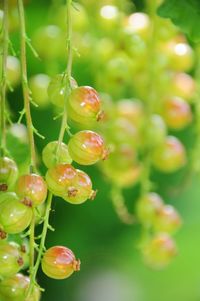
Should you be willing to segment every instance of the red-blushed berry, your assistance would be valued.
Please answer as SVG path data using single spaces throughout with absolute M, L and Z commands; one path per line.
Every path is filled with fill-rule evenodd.
M 165 173 L 169 173 L 177 171 L 179 169 L 185 165 L 186 161 L 186 154 L 185 149 L 183 145 L 176 137 L 172 136 L 167 136 L 163 144 L 158 146 L 153 152 L 152 157 L 153 163 L 156 168 L 157 169 Z
M 7 278 L 12 276 L 19 272 L 19 271 L 23 266 L 23 261 L 19 247 L 17 244 L 9 242 L 5 242 L 0 244 L 0 277 L 3 278 Z
M 97 121 L 101 119 L 102 118 L 101 103 L 99 96 L 96 91 L 96 90 L 91 87 L 87 86 L 82 86 L 74 89 L 72 91 L 70 95 L 67 103 L 68 107 L 68 114 L 69 118 L 77 123 L 85 125 L 87 125 L 91 123 L 96 120 Z
M 4 193 L 4 201 L 0 201 L 0 223 L 4 231 L 9 234 L 14 234 L 19 233 L 25 230 L 29 225 L 31 221 L 32 217 L 32 209 L 21 202 L 20 201 L 19 197 L 14 193 L 13 193 L 8 192 Z
M 46 174 L 46 181 L 49 189 L 54 195 L 64 197 L 64 196 L 68 196 L 69 189 L 72 189 L 78 178 L 77 179 L 77 174 L 76 170 L 72 165 L 68 164 L 59 164 L 49 169 Z
M 69 153 L 73 160 L 78 163 L 82 165 L 90 165 L 94 164 L 100 160 L 102 159 L 106 159 L 108 154 L 108 150 L 106 149 L 104 141 L 100 135 L 92 131 L 86 130 L 77 133 L 73 136 L 71 138 L 68 145 Z
M 30 281 L 29 277 L 22 275 L 24 274 L 17 273 L 17 274 L 0 282 L 0 296 L 2 301 L 24 301 L 26 296 L 26 294 Z M 39 301 L 40 297 L 40 293 L 39 288 L 35 286 L 30 296 L 26 301 Z
M 25 204 L 35 207 L 41 204 L 45 201 L 47 194 L 47 186 L 45 182 L 42 177 L 36 174 L 26 174 L 28 175 L 24 175 L 20 176 L 17 182 L 16 187 L 16 192 L 18 196 L 22 199 Z
M 4 191 L 9 190 L 13 186 L 17 179 L 18 175 L 18 169 L 16 163 L 11 159 L 7 157 L 0 157 L 0 191 Z
M 132 123 L 136 126 L 139 127 L 142 125 L 145 119 L 144 109 L 142 104 L 140 101 L 132 99 L 125 99 L 121 100 L 116 103 L 116 107 L 117 113 L 119 116 L 129 120 Z
M 177 253 L 177 249 L 176 245 L 174 241 L 168 234 L 164 233 L 159 233 L 147 242 L 143 247 L 142 251 L 144 259 L 145 262 L 152 268 L 157 269 L 161 269 L 166 267 Z
M 58 141 L 52 141 L 45 146 L 42 152 L 42 159 L 47 168 L 50 168 L 56 165 L 57 164 L 69 164 L 73 161 L 72 160 L 69 154 L 67 145 L 65 143 L 61 143 L 59 147 L 58 146 Z
M 176 73 L 172 78 L 172 88 L 173 94 L 182 98 L 190 101 L 194 97 L 196 89 L 196 84 L 194 79 L 189 74 L 185 73 Z
M 163 116 L 168 127 L 175 130 L 180 130 L 184 128 L 190 124 L 192 120 L 192 113 L 189 105 L 186 101 L 179 97 L 171 97 L 164 102 L 163 111 Z
M 65 83 L 64 74 L 59 74 L 55 76 L 54 76 L 50 82 L 48 88 L 48 95 L 51 102 L 53 104 L 59 107 L 63 108 L 65 103 L 66 93 L 70 94 L 69 93 L 69 88 L 67 92 L 66 90 Z M 77 88 L 77 83 L 74 78 L 71 77 L 71 81 L 70 81 L 72 89 L 73 88 Z
M 157 213 L 158 212 L 163 209 L 164 204 L 162 199 L 157 193 L 151 192 L 141 197 L 138 201 L 136 205 L 136 210 L 138 218 L 141 224 L 142 224 L 146 227 L 152 227 L 153 224 L 156 217 Z
M 171 234 L 175 233 L 180 227 L 182 223 L 181 218 L 179 214 L 173 206 L 169 205 L 165 205 L 156 212 L 156 216 L 154 220 L 154 227 L 155 231 L 160 232 L 165 232 Z
M 42 260 L 42 269 L 45 274 L 49 277 L 55 279 L 64 279 L 69 277 L 75 271 L 79 271 L 80 269 L 80 260 L 76 260 L 74 253 L 69 249 L 67 247 L 61 246 L 54 246 L 49 249 L 45 252 L 43 257 Z
M 69 202 L 73 204 L 80 204 L 84 203 L 87 199 L 94 199 L 95 195 L 96 197 L 96 193 L 93 189 L 92 191 L 92 182 L 90 178 L 86 173 L 82 171 L 77 169 L 76 171 L 77 173 L 77 177 L 78 177 L 73 187 L 69 188 L 68 193 L 68 194 L 64 199 Z

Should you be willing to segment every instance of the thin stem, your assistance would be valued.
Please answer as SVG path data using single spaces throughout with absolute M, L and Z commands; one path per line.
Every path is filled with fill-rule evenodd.
M 4 0 L 4 4 L 3 31 L 3 46 L 2 65 L 2 71 L 0 88 L 1 88 L 0 110 L 1 130 L 1 153 L 0 155 L 4 155 L 6 148 L 6 117 L 5 119 L 6 114 L 5 110 L 6 94 L 6 68 L 7 64 L 8 48 L 9 39 L 8 36 L 8 1 Z
M 20 28 L 21 58 L 21 68 L 22 86 L 23 90 L 24 104 L 26 119 L 28 135 L 30 147 L 30 152 L 31 156 L 30 163 L 30 169 L 35 172 L 37 171 L 36 166 L 36 155 L 34 139 L 33 127 L 31 114 L 30 107 L 30 93 L 28 85 L 27 72 L 26 51 L 26 34 L 25 19 L 23 2 L 22 0 L 18 0 L 18 8 L 19 16 Z
M 35 216 L 34 207 L 33 210 L 33 214 L 29 230 L 30 231 L 29 240 L 30 249 L 29 256 L 29 263 L 30 273 L 31 275 L 34 265 L 34 261 L 35 245 Z

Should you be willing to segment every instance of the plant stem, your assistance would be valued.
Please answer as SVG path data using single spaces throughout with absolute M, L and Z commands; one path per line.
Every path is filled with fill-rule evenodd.
M 18 0 L 18 8 L 19 16 L 20 28 L 21 58 L 21 68 L 22 86 L 23 90 L 24 104 L 26 119 L 28 135 L 30 147 L 30 170 L 34 172 L 36 172 L 37 171 L 36 166 L 36 155 L 34 139 L 33 128 L 31 113 L 30 108 L 30 93 L 28 85 L 27 72 L 26 51 L 26 34 L 25 19 L 23 2 L 22 0 Z
M 6 115 L 5 111 L 6 93 L 6 68 L 7 64 L 8 48 L 8 1 L 4 0 L 4 4 L 3 31 L 3 46 L 2 65 L 1 83 L 0 86 L 1 90 L 0 101 L 0 110 L 1 130 L 1 143 L 0 150 L 1 148 L 1 153 L 0 155 L 4 156 L 6 148 L 6 121 L 5 117 Z

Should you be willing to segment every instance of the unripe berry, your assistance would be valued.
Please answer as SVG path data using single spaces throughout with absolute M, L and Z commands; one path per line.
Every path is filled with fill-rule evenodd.
M 73 161 L 72 160 L 69 154 L 67 145 L 65 143 L 61 143 L 58 149 L 58 141 L 52 141 L 45 146 L 42 152 L 42 157 L 43 161 L 47 168 L 50 168 L 56 165 L 57 164 L 69 164 Z
M 161 233 L 152 238 L 144 247 L 143 252 L 144 259 L 147 264 L 151 267 L 157 269 L 161 269 L 166 267 L 177 253 L 177 249 L 175 243 L 170 236 L 164 233 Z
M 7 79 L 11 86 L 16 86 L 20 81 L 20 62 L 18 58 L 14 56 L 8 56 L 7 58 L 6 69 L 6 73 Z
M 138 12 L 140 13 L 136 12 L 138 13 L 134 13 L 129 16 L 126 21 L 126 30 L 131 33 L 135 33 L 146 39 L 149 36 L 150 32 L 150 19 L 148 15 L 144 13 Z
M 167 205 L 164 206 L 158 210 L 156 216 L 154 220 L 154 229 L 158 232 L 164 232 L 169 233 L 171 234 L 175 232 L 180 228 L 182 222 L 180 216 L 173 206 Z
M 16 181 L 17 179 L 18 173 L 18 169 L 16 163 L 11 159 L 7 157 L 0 157 L 0 191 L 5 191 L 9 189 L 10 190 Z
M 69 189 L 73 187 L 77 180 L 77 174 L 76 170 L 72 165 L 68 164 L 59 164 L 49 169 L 46 174 L 46 178 L 47 184 L 49 189 L 54 195 L 63 197 L 68 196 Z
M 150 192 L 138 200 L 136 207 L 137 215 L 139 220 L 143 225 L 147 227 L 151 227 L 153 225 L 155 218 L 157 214 L 162 208 L 164 204 L 162 199 L 157 193 L 151 192 Z
M 159 170 L 163 172 L 168 173 L 174 172 L 176 171 L 185 165 L 186 161 L 186 156 L 185 149 L 183 145 L 177 138 L 172 136 L 167 136 L 163 144 L 158 147 L 154 150 L 152 158 L 154 166 Z
M 8 243 L 4 242 L 6 243 L 0 244 L 0 277 L 5 278 L 10 277 L 14 275 L 22 268 L 23 264 L 23 262 L 18 245 L 12 243 Z
M 163 115 L 165 120 L 168 127 L 175 130 L 179 130 L 184 128 L 191 123 L 192 119 L 192 113 L 189 104 L 182 99 L 182 98 L 177 97 L 173 97 L 164 102 Z
M 21 232 L 25 230 L 29 225 L 31 221 L 32 217 L 32 209 L 24 204 L 20 202 L 20 201 L 16 194 L 7 192 L 8 193 L 4 193 L 4 200 L 0 202 L 0 223 L 3 228 L 4 231 L 10 234 L 20 233 Z
M 69 118 L 78 123 L 87 125 L 93 122 L 93 121 L 101 119 L 101 103 L 99 97 L 97 93 L 92 87 L 86 86 L 83 86 L 73 89 L 69 97 L 68 102 L 68 110 Z
M 192 100 L 190 99 L 194 98 L 196 88 L 196 84 L 194 80 L 189 74 L 185 73 L 177 73 L 173 76 L 172 81 L 172 86 L 173 94 L 177 96 L 181 97 L 187 100 Z
M 37 74 L 32 77 L 31 77 L 29 81 L 29 85 L 32 95 L 33 101 L 41 107 L 44 107 L 48 105 L 49 103 L 47 91 L 49 85 L 50 79 L 48 75 L 44 74 Z
M 139 127 L 143 124 L 145 118 L 144 109 L 142 104 L 140 101 L 132 99 L 125 99 L 118 101 L 116 105 L 117 107 L 117 113 L 119 116 L 129 120 L 132 123 L 136 126 Z
M 77 133 L 73 136 L 70 138 L 68 146 L 70 155 L 74 161 L 80 164 L 85 165 L 91 165 L 97 162 L 102 159 L 105 160 L 108 154 L 108 151 L 106 150 L 104 142 L 101 136 L 96 133 L 92 131 L 84 130 L 86 131 L 81 131 Z
M 69 277 L 74 271 L 78 271 L 80 268 L 80 261 L 75 259 L 73 252 L 69 249 L 65 247 L 61 246 L 54 246 L 56 247 L 52 247 L 45 252 L 42 261 L 42 269 L 45 274 L 49 277 L 55 279 L 64 279 Z
M 16 192 L 19 197 L 24 199 L 25 202 L 25 200 L 32 206 L 37 206 L 41 204 L 45 201 L 47 194 L 47 186 L 45 182 L 42 177 L 36 174 L 26 174 L 28 175 L 24 175 L 20 176 L 17 182 L 16 187 Z

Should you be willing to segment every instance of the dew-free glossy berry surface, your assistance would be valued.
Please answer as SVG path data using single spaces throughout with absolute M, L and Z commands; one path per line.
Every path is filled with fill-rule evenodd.
M 45 146 L 42 152 L 42 157 L 43 161 L 47 168 L 50 168 L 56 165 L 57 164 L 69 164 L 73 161 L 72 160 L 69 154 L 67 145 L 65 143 L 61 143 L 58 149 L 58 141 L 52 141 Z

